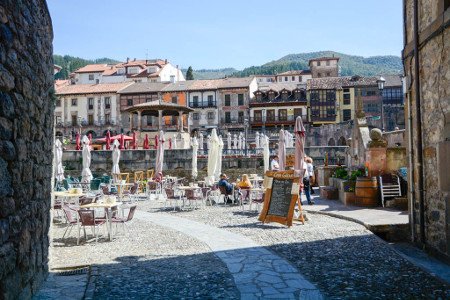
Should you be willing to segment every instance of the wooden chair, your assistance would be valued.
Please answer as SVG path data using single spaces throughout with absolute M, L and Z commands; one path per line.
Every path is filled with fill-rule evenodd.
M 145 171 L 137 171 L 135 172 L 134 173 L 134 183 L 137 183 L 138 185 L 138 191 L 136 192 L 141 193 L 143 190 L 144 172 Z
M 125 180 L 125 183 L 129 183 L 130 179 L 130 173 L 121 173 L 119 174 L 118 175 L 118 179 L 121 181 Z
M 146 171 L 146 179 L 148 180 L 152 180 L 154 175 L 154 169 L 150 169 Z

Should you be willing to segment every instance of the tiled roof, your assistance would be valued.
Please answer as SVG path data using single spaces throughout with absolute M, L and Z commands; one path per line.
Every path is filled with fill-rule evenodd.
M 54 84 L 55 90 L 63 86 L 71 84 L 70 83 L 70 81 L 68 80 L 55 80 Z
M 402 75 L 382 75 L 382 77 L 386 80 L 385 83 L 384 87 L 401 87 L 402 85 Z
M 119 83 L 95 84 L 80 84 L 63 86 L 56 89 L 56 95 L 69 95 L 90 94 L 113 93 L 115 93 L 124 88 L 132 84 L 132 82 L 123 82 Z
M 249 86 L 254 79 L 254 77 L 241 77 L 239 78 L 231 77 L 229 78 L 219 79 L 219 88 L 221 89 L 234 88 L 245 88 Z
M 166 64 L 165 60 L 155 59 L 151 60 L 130 60 L 127 62 L 120 63 L 115 66 L 118 67 L 127 67 L 138 66 L 142 68 L 145 68 L 145 66 L 156 65 L 160 66 L 161 67 L 165 65 Z
M 76 70 L 74 73 L 83 73 L 98 72 L 102 72 L 106 70 L 110 67 L 106 64 L 90 64 Z
M 291 70 L 293 71 L 288 71 L 281 73 L 277 74 L 277 76 L 285 76 L 298 75 L 302 75 L 311 74 L 311 71 L 309 70 Z
M 315 78 L 311 79 L 307 81 L 307 86 L 309 90 L 313 89 L 340 89 L 344 87 L 365 86 L 377 86 L 378 77 L 356 76 L 346 76 L 342 77 L 337 77 Z
M 170 92 L 185 91 L 189 90 L 190 86 L 195 83 L 195 80 L 190 80 L 186 81 L 178 81 L 174 83 L 167 84 L 162 90 L 162 92 Z
M 161 82 L 155 83 L 150 82 L 146 82 L 144 83 L 135 83 L 128 86 L 124 88 L 119 91 L 120 94 L 125 94 L 144 93 L 161 92 L 165 86 L 166 87 L 169 83 L 159 83 Z

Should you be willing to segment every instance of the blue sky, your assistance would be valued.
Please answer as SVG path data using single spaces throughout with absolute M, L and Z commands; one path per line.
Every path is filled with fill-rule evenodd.
M 253 65 L 260 65 L 288 54 L 325 50 L 332 50 L 349 54 L 365 56 L 382 55 L 399 55 L 402 48 L 402 0 L 258 0 L 225 0 L 221 1 L 209 0 L 168 0 L 164 1 L 148 0 L 47 0 L 54 27 L 54 53 L 90 58 L 108 57 L 124 61 L 127 57 L 145 59 L 148 52 L 148 58 L 166 58 L 173 63 L 185 68 L 192 64 L 194 69 L 232 67 L 240 69 Z

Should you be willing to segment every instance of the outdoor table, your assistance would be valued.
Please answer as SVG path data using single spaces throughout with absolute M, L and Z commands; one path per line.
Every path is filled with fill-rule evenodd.
M 108 234 L 110 241 L 112 241 L 112 208 L 115 207 L 119 206 L 123 203 L 119 202 L 114 202 L 116 203 L 92 203 L 80 206 L 80 208 L 89 208 L 93 209 L 98 208 L 104 208 L 106 213 L 106 219 Z
M 63 198 L 62 202 L 65 203 L 67 203 L 72 202 L 67 199 L 75 198 L 76 199 L 75 204 L 79 205 L 79 201 L 77 200 L 81 197 L 86 196 L 86 193 L 72 193 L 65 191 L 56 191 L 52 193 L 55 197 L 59 197 Z

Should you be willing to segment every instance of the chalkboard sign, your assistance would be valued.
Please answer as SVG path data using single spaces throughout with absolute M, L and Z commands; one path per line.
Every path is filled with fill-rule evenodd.
M 293 169 L 288 171 L 283 171 L 277 172 L 271 171 L 267 171 L 265 175 L 265 185 L 264 183 L 265 193 L 264 205 L 258 220 L 265 222 L 277 222 L 288 226 L 292 225 L 295 204 L 298 203 L 299 213 L 299 219 L 304 225 L 304 219 L 299 195 L 300 183 L 300 177 L 296 176 Z
M 278 216 L 284 217 L 282 216 L 287 216 L 290 206 L 292 198 L 292 194 L 291 193 L 292 189 L 293 181 L 289 180 L 284 180 L 274 179 L 272 184 L 271 195 L 271 199 L 269 205 L 268 214 Z

